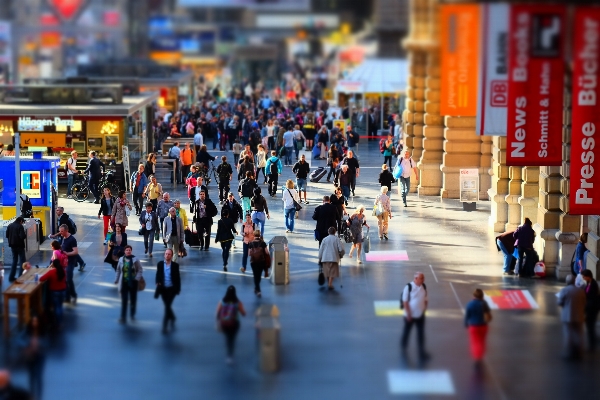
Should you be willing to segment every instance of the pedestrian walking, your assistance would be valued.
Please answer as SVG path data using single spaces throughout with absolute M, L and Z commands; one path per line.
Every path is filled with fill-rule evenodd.
M 286 233 L 293 233 L 294 229 L 294 222 L 296 211 L 294 201 L 299 202 L 300 200 L 298 193 L 296 189 L 294 189 L 294 182 L 289 178 L 286 182 L 286 190 L 283 191 L 282 199 L 284 204 L 284 212 L 286 229 Z
M 392 188 L 392 184 L 396 182 L 396 180 L 386 164 L 382 164 L 382 169 L 379 175 L 378 181 L 382 187 L 385 186 L 389 189 L 386 194 L 391 200 Z
M 74 269 L 77 264 L 77 256 L 78 254 L 77 241 L 74 236 L 69 233 L 69 229 L 67 225 L 64 224 L 59 227 L 59 232 L 62 238 L 61 248 L 68 258 L 68 265 L 66 270 L 67 282 L 66 302 L 73 301 L 75 305 L 77 301 L 77 295 L 73 279 L 73 275 Z
M 347 165 L 342 165 L 340 169 L 337 170 L 334 181 L 334 185 L 341 188 L 345 203 L 346 207 L 348 204 L 348 200 L 350 196 L 350 191 L 352 179 L 352 176 Z
M 150 178 L 150 182 L 146 188 L 145 197 L 152 203 L 153 207 L 153 211 L 157 211 L 158 202 L 159 198 L 161 198 L 163 194 L 162 185 L 157 182 L 155 175 L 150 175 L 149 180 Z
M 287 130 L 283 135 L 283 145 L 285 149 L 284 155 L 285 159 L 285 166 L 292 166 L 292 156 L 294 149 L 294 134 L 292 128 L 294 127 L 289 126 Z
M 100 202 L 100 207 L 98 213 L 98 219 L 103 218 L 103 231 L 104 245 L 107 245 L 107 237 L 108 229 L 111 224 L 111 220 L 112 212 L 113 208 L 117 201 L 116 197 L 113 196 L 109 188 L 105 187 L 103 190 L 103 196 Z
M 470 348 L 472 357 L 476 363 L 480 363 L 485 354 L 486 346 L 486 338 L 488 331 L 488 324 L 492 319 L 491 311 L 488 304 L 484 299 L 484 292 L 480 289 L 475 289 L 472 300 L 467 304 L 465 312 L 465 326 L 468 330 L 470 339 Z
M 260 230 L 254 230 L 254 240 L 248 244 L 248 252 L 254 280 L 254 292 L 257 297 L 261 297 L 261 291 L 260 284 L 263 271 L 265 272 L 265 277 L 268 277 L 268 271 L 270 264 L 270 256 L 268 248 L 261 235 Z
M 212 201 L 206 197 L 205 191 L 200 191 L 198 200 L 196 202 L 194 219 L 196 224 L 196 230 L 199 237 L 199 244 L 201 249 L 204 248 L 204 251 L 209 251 L 211 232 L 214 217 L 218 214 L 218 210 Z
M 175 330 L 175 325 L 176 317 L 172 309 L 172 304 L 176 295 L 179 295 L 181 290 L 181 282 L 179 264 L 173 261 L 173 250 L 169 248 L 165 250 L 164 256 L 164 260 L 158 262 L 155 279 L 156 289 L 154 296 L 156 298 L 161 297 L 165 307 L 165 311 L 163 319 L 163 326 L 162 330 L 163 334 L 168 333 L 168 325 L 170 322 L 171 330 Z
M 243 214 L 245 215 L 246 213 L 251 211 L 251 200 L 254 193 L 254 189 L 258 187 L 254 175 L 251 171 L 246 171 L 245 175 L 245 179 L 241 180 L 238 186 L 238 191 L 242 204 Z
M 89 187 L 94 196 L 95 200 L 95 204 L 99 204 L 100 200 L 99 182 L 101 178 L 102 173 L 105 169 L 105 165 L 96 157 L 96 151 L 90 151 L 88 165 L 85 172 L 89 177 Z
M 158 201 L 157 208 L 157 213 L 161 229 L 161 232 L 164 236 L 163 226 L 164 219 L 169 216 L 169 210 L 174 207 L 174 202 L 170 198 L 170 194 L 166 191 L 162 196 L 162 200 Z M 166 242 L 165 245 L 166 248 Z
M 374 204 L 375 210 L 375 214 L 377 218 L 378 222 L 378 232 L 380 240 L 388 240 L 388 221 L 392 218 L 392 214 L 391 201 L 387 195 L 388 191 L 388 186 L 381 186 L 381 193 L 377 196 Z
M 124 232 L 128 224 L 128 215 L 132 208 L 130 203 L 126 196 L 126 192 L 124 190 L 120 190 L 115 203 L 112 210 L 111 215 L 111 223 L 117 225 L 115 224 L 120 223 Z
M 143 269 L 140 261 L 136 256 L 132 254 L 132 246 L 127 245 L 124 250 L 124 254 L 119 260 L 116 269 L 115 285 L 118 285 L 118 289 L 121 296 L 121 313 L 119 323 L 125 324 L 126 320 L 126 315 L 128 300 L 130 304 L 130 320 L 135 320 L 138 286 L 143 274 Z
M 131 178 L 131 182 L 132 200 L 136 209 L 136 215 L 139 216 L 143 208 L 146 187 L 150 181 L 144 172 L 144 165 L 140 164 L 137 171 L 132 174 Z
M 149 257 L 152 258 L 153 248 L 155 238 L 155 234 L 159 232 L 160 228 L 158 218 L 156 212 L 152 211 L 152 203 L 148 202 L 144 211 L 141 212 L 139 219 L 144 239 L 145 254 L 149 254 Z
M 68 214 L 64 212 L 64 208 L 60 206 L 57 207 L 55 212 L 57 219 L 56 234 L 50 234 L 48 238 L 58 240 L 62 244 L 63 237 L 60 233 L 60 226 L 65 225 L 68 227 L 68 232 L 72 235 L 76 234 L 77 230 L 76 226 L 73 221 Z M 85 269 L 86 264 L 80 255 L 78 253 L 75 255 L 76 265 L 79 264 L 79 271 L 81 272 Z
M 336 235 L 336 228 L 332 225 L 328 230 L 328 235 L 324 238 L 320 244 L 318 259 L 323 271 L 324 275 L 328 282 L 328 290 L 333 290 L 333 280 L 340 276 L 340 263 L 341 259 L 345 253 L 345 249 Z
M 13 282 L 16 280 L 17 266 L 17 261 L 21 266 L 26 260 L 25 247 L 26 233 L 24 229 L 25 219 L 19 216 L 6 228 L 6 233 L 5 235 L 12 253 L 12 263 L 9 278 L 9 282 Z M 19 276 L 23 273 L 22 268 L 19 274 Z
M 344 196 L 342 194 L 342 189 L 339 187 L 335 187 L 334 193 L 329 196 L 330 200 L 330 203 L 334 205 L 337 209 L 338 221 L 336 227 L 339 234 L 343 233 L 342 232 L 342 228 L 343 218 L 346 214 L 347 215 Z
M 535 238 L 535 233 L 532 227 L 532 223 L 529 218 L 525 218 L 524 223 L 518 227 L 513 234 L 515 241 L 515 245 L 518 250 L 518 257 L 515 269 L 515 275 L 522 276 L 531 276 L 534 272 L 525 270 L 525 257 L 529 258 L 529 257 L 533 256 L 533 245 Z
M 354 152 L 351 150 L 348 150 L 346 158 L 345 156 L 340 164 L 348 166 L 348 170 L 350 174 L 350 188 L 354 197 L 355 193 L 356 181 L 360 174 L 360 167 L 358 159 L 354 157 Z
M 425 314 L 428 304 L 428 298 L 427 289 L 424 280 L 424 274 L 416 271 L 413 282 L 409 282 L 404 288 L 401 298 L 401 306 L 404 310 L 404 327 L 401 342 L 401 349 L 404 356 L 406 356 L 409 338 L 412 327 L 416 324 L 417 334 L 418 350 L 421 360 L 427 360 L 429 356 L 425 349 Z
M 246 218 L 244 223 L 242 225 L 240 233 L 242 237 L 243 246 L 242 265 L 240 269 L 241 273 L 245 273 L 247 268 L 248 252 L 248 244 L 254 240 L 254 233 L 256 225 L 253 221 L 251 214 L 246 214 Z
M 227 268 L 229 255 L 231 249 L 232 243 L 235 239 L 235 237 L 238 233 L 232 221 L 229 217 L 229 209 L 224 208 L 221 214 L 221 218 L 218 222 L 217 230 L 215 238 L 215 243 L 221 243 L 222 253 L 223 267 L 223 271 L 227 272 Z
M 392 157 L 395 153 L 395 149 L 392 135 L 388 135 L 387 140 L 386 139 L 382 145 L 381 144 L 382 150 L 382 152 L 384 156 L 384 164 L 385 166 L 387 162 L 389 166 L 389 169 L 392 169 Z
M 581 274 L 586 283 L 584 290 L 586 294 L 585 317 L 586 328 L 588 337 L 588 350 L 593 353 L 595 350 L 597 340 L 596 335 L 596 324 L 598 313 L 600 306 L 599 289 L 597 281 L 594 278 L 591 270 L 586 269 L 581 272 Z
M 243 304 L 237 297 L 235 286 L 231 285 L 227 288 L 226 294 L 218 304 L 216 313 L 217 327 L 224 335 L 226 339 L 227 357 L 226 362 L 230 365 L 233 361 L 233 357 L 235 345 L 235 340 L 240 327 L 239 315 L 245 316 L 246 314 Z
M 257 170 L 256 177 L 257 182 L 258 182 L 260 173 L 262 172 L 264 180 L 264 184 L 267 184 L 267 175 L 265 169 L 267 162 L 266 158 L 267 154 L 267 152 L 262 144 L 259 144 L 257 148 L 256 161 L 255 165 L 256 165 Z
M 147 157 L 146 163 L 144 165 L 144 173 L 150 181 L 152 176 L 154 176 L 156 172 L 156 168 L 157 158 L 155 153 L 149 153 Z
M 123 256 L 125 247 L 128 245 L 128 239 L 127 234 L 124 229 L 120 223 L 115 223 L 115 231 L 111 235 L 109 239 L 109 250 L 104 260 L 105 263 L 109 263 L 116 271 L 116 269 L 119 259 Z
M 278 180 L 279 176 L 282 172 L 283 167 L 281 161 L 277 156 L 276 150 L 271 151 L 271 157 L 267 161 L 265 168 L 265 172 L 267 175 L 267 180 L 269 184 L 269 194 L 271 197 L 275 197 L 278 189 Z
M 67 161 L 66 165 L 67 169 L 67 176 L 68 180 L 67 193 L 67 198 L 72 198 L 72 189 L 76 175 L 78 174 L 77 167 L 77 157 L 78 155 L 76 150 L 71 150 L 71 157 Z
M 406 151 L 403 158 L 398 158 L 397 164 L 401 165 L 402 171 L 399 181 L 399 194 L 401 194 L 403 203 L 406 208 L 407 206 L 407 195 L 410 189 L 410 180 L 413 170 L 415 174 L 417 182 L 419 181 L 419 176 L 416 164 L 411 157 L 410 152 Z
M 586 246 L 588 239 L 588 232 L 581 234 L 575 250 L 572 272 L 575 276 L 580 273 L 586 269 L 587 254 L 588 250 Z
M 195 158 L 196 152 L 190 148 L 190 143 L 186 142 L 183 150 L 181 150 L 180 156 L 182 172 L 181 173 L 181 177 L 182 183 L 186 184 L 185 180 L 190 172 L 192 164 L 195 162 Z
M 563 357 L 567 359 L 577 359 L 581 358 L 583 350 L 583 326 L 585 319 L 586 295 L 584 290 L 574 285 L 574 276 L 570 274 L 566 276 L 566 286 L 557 295 L 557 304 L 562 307 L 561 316 L 561 320 L 563 328 L 564 351 Z
M 218 184 L 219 194 L 219 201 L 221 205 L 227 198 L 230 188 L 230 184 L 232 177 L 233 171 L 231 165 L 227 161 L 226 155 L 221 157 L 222 162 L 217 168 L 217 175 L 219 180 Z
M 370 228 L 366 221 L 366 217 L 364 214 L 365 209 L 364 206 L 359 205 L 355 211 L 348 220 L 349 228 L 351 232 L 352 236 L 352 245 L 349 254 L 349 258 L 352 258 L 352 254 L 355 248 L 357 252 L 356 259 L 358 264 L 362 264 L 361 255 L 362 246 L 363 238 L 363 226 L 367 226 L 367 228 Z
M 503 275 L 514 275 L 514 271 L 516 262 L 516 258 L 513 256 L 515 245 L 514 231 L 510 231 L 499 235 L 495 238 L 498 251 L 503 252 L 504 260 Z
M 262 192 L 260 187 L 256 187 L 254 190 L 254 195 L 251 201 L 252 212 L 251 217 L 252 217 L 252 221 L 257 227 L 260 223 L 261 236 L 264 236 L 264 231 L 266 219 L 270 219 L 270 216 L 266 199 L 261 193 Z
M 174 206 L 169 209 L 169 215 L 163 220 L 163 241 L 169 249 L 173 249 L 173 261 L 177 261 L 179 253 L 179 249 L 183 247 L 184 239 L 184 231 L 182 219 L 176 215 L 176 210 Z
M 319 242 L 319 246 L 321 246 L 322 242 L 328 235 L 329 229 L 338 225 L 338 221 L 342 218 L 339 214 L 339 209 L 335 205 L 331 204 L 329 196 L 324 196 L 322 204 L 316 207 L 313 213 L 312 219 L 317 221 L 315 231 L 315 239 Z
M 181 150 L 179 146 L 179 142 L 175 141 L 173 145 L 169 150 L 168 154 L 168 158 L 174 160 L 175 164 L 175 176 L 171 179 L 171 183 L 175 183 L 180 184 L 181 182 L 180 174 L 181 170 L 181 159 L 180 161 Z
M 307 181 L 310 170 L 310 165 L 306 162 L 305 155 L 303 154 L 298 162 L 293 166 L 292 171 L 296 176 L 296 185 L 299 192 L 304 192 L 304 204 L 310 204 L 307 200 Z M 302 203 L 302 199 L 300 199 L 300 203 Z

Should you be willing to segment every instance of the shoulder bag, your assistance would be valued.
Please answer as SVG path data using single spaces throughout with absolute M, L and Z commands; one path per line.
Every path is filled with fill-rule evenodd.
M 138 281 L 138 291 L 144 291 L 146 287 L 146 282 L 143 276 L 142 275 Z
M 292 198 L 294 207 L 296 211 L 300 211 L 302 208 L 302 207 L 295 199 L 291 193 L 292 192 L 288 189 L 287 188 L 288 192 Z
M 322 263 L 319 263 L 319 269 L 318 282 L 319 286 L 323 286 L 325 282 L 325 279 L 322 266 Z

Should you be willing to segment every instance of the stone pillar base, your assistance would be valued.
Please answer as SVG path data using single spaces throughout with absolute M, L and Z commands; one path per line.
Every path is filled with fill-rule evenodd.
M 460 199 L 460 193 L 459 189 L 460 185 L 460 167 L 448 167 L 443 165 L 439 167 L 443 175 L 443 187 L 440 191 L 440 196 L 443 198 L 456 199 Z
M 579 237 L 578 232 L 559 232 L 556 233 L 556 238 L 559 243 L 559 263 L 558 263 L 555 271 L 555 275 L 557 279 L 562 281 L 567 275 L 571 274 L 571 268 L 570 264 L 572 256 L 575 251 Z
M 486 201 L 490 200 L 488 193 L 492 185 L 492 177 L 490 174 L 490 167 L 479 167 L 479 199 L 482 201 Z
M 543 229 L 542 225 L 535 223 L 533 228 L 536 233 L 536 239 L 534 243 L 534 248 L 537 252 L 541 261 L 545 263 L 547 275 L 555 275 L 557 272 L 559 248 L 559 243 L 555 235 L 560 231 L 557 229 Z
M 502 194 L 498 194 L 494 189 L 488 189 L 488 196 L 492 202 L 491 213 L 489 219 L 489 224 L 493 229 L 494 232 L 504 232 L 505 224 L 506 219 L 507 221 L 508 209 L 508 205 L 505 200 L 506 195 Z
M 418 191 L 419 196 L 423 195 L 428 196 L 435 196 L 439 195 L 442 184 L 442 172 L 440 169 L 440 164 L 438 163 L 433 164 L 429 163 L 426 164 L 422 162 L 418 164 L 420 175 Z

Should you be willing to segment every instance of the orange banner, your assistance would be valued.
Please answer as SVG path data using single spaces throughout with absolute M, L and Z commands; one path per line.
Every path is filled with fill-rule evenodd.
M 475 4 L 440 5 L 441 15 L 441 65 L 442 69 L 441 86 L 441 114 L 452 116 L 476 116 L 477 110 L 479 43 L 480 19 L 480 4 Z

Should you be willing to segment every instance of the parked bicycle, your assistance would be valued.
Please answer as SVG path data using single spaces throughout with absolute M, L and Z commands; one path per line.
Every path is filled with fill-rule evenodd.
M 201 164 L 200 175 L 203 179 L 206 186 L 208 186 L 212 180 L 213 178 L 217 183 L 218 181 L 218 177 L 216 169 L 213 162 L 211 160 L 209 168 L 202 163 Z
M 88 199 L 92 195 L 91 190 L 89 186 L 89 176 L 80 174 L 79 172 L 80 180 L 75 183 L 72 188 L 73 199 L 74 199 L 78 202 L 82 202 Z M 115 195 L 118 193 L 119 189 L 118 185 L 114 181 L 114 174 L 112 171 L 103 172 L 100 180 L 98 185 L 100 193 L 105 188 L 109 188 L 112 194 Z

